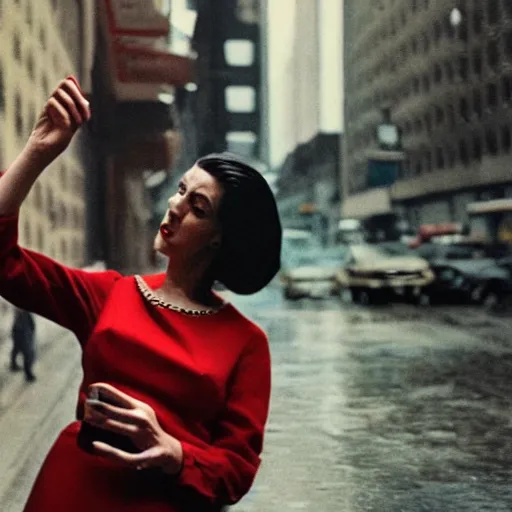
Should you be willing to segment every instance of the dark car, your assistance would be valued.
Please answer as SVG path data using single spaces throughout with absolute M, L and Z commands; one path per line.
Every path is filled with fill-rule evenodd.
M 461 304 L 474 303 L 481 303 L 491 310 L 498 309 L 504 302 L 507 296 L 512 293 L 512 287 L 511 270 L 506 267 L 505 263 L 490 258 L 468 259 L 461 260 L 435 260 L 430 262 L 430 266 L 435 275 L 435 280 L 422 290 L 422 303 L 457 303 Z
M 486 256 L 486 250 L 477 244 L 447 244 L 425 243 L 413 250 L 414 253 L 430 262 L 436 262 L 448 260 L 465 260 L 480 259 Z

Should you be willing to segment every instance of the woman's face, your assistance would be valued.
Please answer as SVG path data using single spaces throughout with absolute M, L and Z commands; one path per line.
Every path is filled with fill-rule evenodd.
M 174 195 L 168 199 L 168 210 L 162 222 L 154 244 L 155 250 L 167 256 L 175 254 L 191 258 L 200 257 L 204 251 L 205 257 L 214 253 L 221 241 L 221 231 L 218 219 L 218 212 L 223 193 L 222 187 L 213 176 L 199 167 L 195 166 L 184 174 Z

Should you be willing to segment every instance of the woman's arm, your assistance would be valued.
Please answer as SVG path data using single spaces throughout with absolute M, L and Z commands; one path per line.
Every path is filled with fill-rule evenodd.
M 36 179 L 53 160 L 67 148 L 78 128 L 90 118 L 89 104 L 80 91 L 76 80 L 70 77 L 62 81 L 52 95 L 45 106 L 34 128 L 24 149 L 4 174 L 0 184 L 0 215 L 7 215 L 15 213 L 19 208 L 31 189 Z
M 250 489 L 260 464 L 260 456 L 263 446 L 264 430 L 268 415 L 271 383 L 271 368 L 268 341 L 262 330 L 248 345 L 237 366 L 230 388 L 225 410 L 217 426 L 212 444 L 208 447 L 182 442 L 182 467 L 177 484 L 193 489 L 212 503 L 221 505 L 232 504 L 240 500 Z
M 18 210 L 39 175 L 68 145 L 79 126 L 89 119 L 90 114 L 88 104 L 81 94 L 74 79 L 68 78 L 59 85 L 46 105 L 23 151 L 9 168 L 0 178 L 0 295 L 18 307 L 42 315 L 74 332 L 82 343 L 86 341 L 111 288 L 120 275 L 115 272 L 90 273 L 66 267 L 36 252 L 21 248 L 18 244 Z

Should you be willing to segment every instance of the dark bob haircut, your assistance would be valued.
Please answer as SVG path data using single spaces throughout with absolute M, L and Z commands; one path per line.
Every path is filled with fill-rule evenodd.
M 226 153 L 208 155 L 196 161 L 196 165 L 214 177 L 223 186 L 223 197 L 219 209 L 218 216 L 222 231 L 222 244 L 213 263 L 211 276 L 235 293 L 245 295 L 256 293 L 267 285 L 278 272 L 280 265 L 282 230 L 275 198 L 265 178 L 256 170 L 233 154 Z

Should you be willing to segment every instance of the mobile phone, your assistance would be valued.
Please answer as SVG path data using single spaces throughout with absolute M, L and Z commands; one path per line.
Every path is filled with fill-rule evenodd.
M 111 432 L 107 430 L 90 424 L 83 420 L 77 437 L 77 443 L 80 448 L 88 453 L 93 454 L 94 452 L 93 441 L 99 441 L 126 452 L 131 453 L 137 453 L 141 451 L 136 447 L 128 436 Z M 118 404 L 102 395 L 100 395 L 97 389 L 93 389 L 87 401 L 97 401 L 114 405 Z

